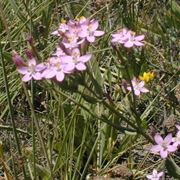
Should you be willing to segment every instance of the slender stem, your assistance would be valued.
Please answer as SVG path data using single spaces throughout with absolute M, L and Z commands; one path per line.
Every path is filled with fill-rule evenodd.
M 40 129 L 40 127 L 37 119 L 36 116 L 33 105 L 32 104 L 25 85 L 22 81 L 22 83 L 24 90 L 28 103 L 30 107 L 31 113 L 34 120 L 35 125 L 37 130 L 37 133 L 39 137 L 40 141 L 43 151 L 44 154 L 46 158 L 48 167 L 50 171 L 51 175 L 51 179 L 53 177 L 52 175 L 52 171 L 51 164 L 49 159 L 48 154 L 46 150 L 46 149 L 43 139 Z
M 18 136 L 17 132 L 14 118 L 14 114 L 11 102 L 11 98 L 10 95 L 8 82 L 6 70 L 4 60 L 3 51 L 2 46 L 0 41 L 0 53 L 2 68 L 3 72 L 3 76 L 5 87 L 6 93 L 8 104 L 10 116 L 13 130 L 13 133 L 14 135 L 17 148 L 17 149 L 19 156 L 23 156 L 22 155 L 21 149 Z M 26 180 L 26 174 L 24 164 L 22 168 L 24 177 Z
M 35 136 L 35 125 L 33 124 L 35 124 L 33 115 L 31 113 L 32 119 L 32 138 L 33 152 L 33 163 L 34 177 L 35 180 L 37 179 L 36 174 L 36 150 L 35 139 L 36 141 Z M 34 108 L 34 83 L 32 79 L 31 81 L 31 95 L 32 105 Z

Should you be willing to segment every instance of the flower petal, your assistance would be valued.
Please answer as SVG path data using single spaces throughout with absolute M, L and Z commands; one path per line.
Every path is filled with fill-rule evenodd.
M 87 36 L 87 40 L 90 42 L 94 42 L 95 41 L 95 37 L 93 36 Z
M 130 41 L 128 41 L 124 43 L 124 46 L 128 48 L 129 48 L 133 47 L 134 43 Z
M 60 72 L 57 72 L 56 77 L 57 81 L 61 82 L 62 81 L 63 81 L 65 76 L 63 72 L 62 71 L 58 71 Z
M 151 152 L 156 154 L 157 153 L 161 151 L 162 147 L 159 145 L 153 145 L 150 150 Z
M 94 36 L 100 36 L 104 35 L 104 31 L 95 31 L 94 34 Z
M 28 73 L 28 68 L 25 66 L 19 66 L 17 69 L 17 71 L 21 74 L 26 75 L 24 74 Z
M 86 69 L 86 67 L 84 63 L 80 63 L 76 64 L 76 69 L 80 71 L 82 71 Z
M 32 77 L 36 80 L 41 80 L 42 78 L 42 77 L 41 73 L 37 72 L 34 74 L 32 74 Z
M 167 157 L 168 155 L 168 151 L 167 150 L 161 149 L 160 154 L 161 158 L 163 158 L 163 159 Z
M 143 40 L 145 36 L 143 35 L 138 35 L 140 36 L 135 36 L 134 40 L 135 39 L 137 41 L 142 41 Z
M 154 137 L 156 143 L 158 144 L 162 144 L 163 142 L 163 138 L 158 134 L 157 133 Z
M 92 55 L 88 54 L 90 55 L 84 55 L 80 57 L 79 56 L 79 61 L 81 62 L 85 62 L 84 63 L 89 61 L 91 59 Z
M 172 141 L 172 134 L 170 132 L 164 139 L 164 141 L 168 144 L 170 144 Z
M 29 73 L 28 73 L 24 75 L 22 79 L 22 81 L 26 82 L 32 79 L 32 75 Z

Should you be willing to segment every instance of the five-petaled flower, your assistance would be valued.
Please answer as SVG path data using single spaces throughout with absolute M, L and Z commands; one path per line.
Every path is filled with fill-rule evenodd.
M 135 32 L 134 32 L 130 30 L 126 30 L 128 29 L 124 28 L 122 29 L 117 33 L 113 34 L 112 33 L 112 37 L 113 37 L 111 42 L 114 43 L 118 44 L 119 43 L 124 45 L 124 47 L 129 48 L 133 47 L 134 46 L 142 46 L 145 44 L 142 42 L 144 39 L 144 35 L 141 35 L 135 36 Z
M 35 58 L 31 58 L 33 59 L 29 59 L 28 62 L 27 66 L 17 66 L 17 70 L 20 74 L 24 75 L 22 79 L 22 81 L 26 82 L 32 79 L 32 78 L 36 80 L 41 80 L 42 78 L 41 72 L 45 69 L 45 65 L 42 63 L 37 65 Z
M 148 178 L 146 179 L 153 180 L 160 180 L 160 179 L 163 175 L 165 173 L 161 172 L 158 173 L 156 169 L 153 169 L 153 170 L 152 174 L 148 174 L 146 177 Z
M 167 158 L 168 154 L 172 153 L 170 152 L 175 152 L 177 150 L 177 146 L 174 145 L 172 141 L 172 134 L 168 134 L 164 139 L 158 134 L 156 134 L 154 138 L 154 139 L 157 144 L 152 146 L 150 150 L 152 153 L 156 154 L 160 154 L 161 158 Z
M 128 85 L 127 90 L 132 91 L 132 89 L 133 87 L 134 93 L 137 97 L 138 96 L 142 93 L 146 93 L 150 91 L 148 89 L 144 87 L 145 83 L 144 81 L 137 82 L 139 81 L 135 78 L 134 77 L 131 81 L 132 87 L 131 89 L 131 86 L 129 86 Z

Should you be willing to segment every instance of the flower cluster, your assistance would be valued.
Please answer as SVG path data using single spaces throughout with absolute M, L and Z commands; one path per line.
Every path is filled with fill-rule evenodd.
M 141 35 L 135 36 L 135 32 L 132 31 L 125 28 L 122 29 L 118 32 L 114 34 L 112 34 L 112 43 L 118 44 L 122 44 L 125 46 L 123 47 L 130 48 L 134 46 L 142 46 L 145 44 L 142 42 L 144 39 L 144 35 Z
M 168 157 L 168 153 L 169 154 L 176 151 L 178 148 L 180 144 L 180 126 L 178 125 L 176 125 L 176 126 L 178 130 L 178 132 L 177 132 L 175 137 L 172 137 L 172 135 L 170 132 L 164 139 L 158 134 L 155 135 L 154 139 L 157 144 L 152 146 L 150 150 L 151 152 L 155 154 L 159 154 L 161 157 L 162 158 L 164 159 Z
M 133 78 L 131 81 L 132 87 L 131 86 L 127 86 L 127 90 L 132 91 L 132 89 L 133 87 L 134 93 L 137 97 L 138 96 L 142 93 L 146 93 L 150 91 L 148 89 L 144 87 L 145 83 L 144 81 L 140 81 L 140 82 L 136 79 L 138 78 Z
M 60 37 L 60 41 L 56 50 L 52 55 L 52 56 L 48 58 L 47 62 L 37 64 L 36 59 L 32 55 L 32 53 L 27 53 L 28 59 L 27 65 L 23 60 L 17 53 L 13 53 L 13 61 L 15 62 L 18 72 L 23 75 L 22 81 L 26 82 L 31 79 L 40 80 L 44 78 L 49 79 L 53 78 L 60 82 L 64 80 L 66 74 L 69 74 L 75 71 L 82 71 L 86 69 L 86 64 L 91 58 L 92 54 L 85 54 L 86 48 L 89 44 L 95 42 L 95 38 L 103 35 L 104 32 L 98 30 L 99 25 L 98 21 L 94 19 L 90 20 L 84 17 L 82 17 L 77 20 L 69 20 L 68 24 L 65 21 L 61 22 L 57 30 L 56 30 L 51 34 Z

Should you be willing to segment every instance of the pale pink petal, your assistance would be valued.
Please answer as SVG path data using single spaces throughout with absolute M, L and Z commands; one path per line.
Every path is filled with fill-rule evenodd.
M 142 89 L 141 87 L 141 92 L 145 93 L 150 91 L 149 90 L 143 87 Z
M 80 63 L 76 64 L 76 69 L 80 71 L 82 71 L 86 69 L 86 67 L 84 63 Z
M 152 173 L 155 177 L 157 174 L 157 170 L 155 169 L 153 169 L 153 173 Z
M 132 43 L 134 42 L 128 41 L 124 43 L 124 46 L 128 48 L 133 47 L 134 44 Z
M 48 69 L 43 72 L 42 75 L 43 77 L 48 79 L 53 78 L 56 74 L 57 72 L 52 68 L 53 69 Z
M 152 180 L 153 176 L 154 175 L 147 175 L 146 177 L 151 180 Z
M 171 133 L 167 135 L 164 139 L 164 141 L 168 143 L 169 145 L 172 141 L 172 134 Z
M 135 88 L 134 93 L 137 97 L 138 96 L 140 95 L 140 90 L 136 90 Z
M 30 73 L 28 73 L 24 75 L 22 79 L 22 81 L 26 82 L 32 79 L 32 77 Z
M 162 175 L 165 173 L 161 172 L 159 174 L 158 172 L 158 177 L 164 176 Z
M 58 30 L 54 31 L 51 33 L 51 35 L 60 36 Z
M 35 66 L 36 65 L 36 61 L 35 58 L 31 58 L 33 59 L 29 59 L 28 64 L 30 66 L 34 65 Z
M 138 35 L 140 36 L 135 36 L 134 40 L 135 39 L 137 41 L 142 41 L 143 40 L 145 36 L 143 35 Z
M 104 31 L 95 31 L 94 34 L 94 36 L 100 36 L 104 35 Z
M 168 151 L 163 149 L 161 149 L 160 154 L 160 155 L 163 159 L 167 157 L 168 155 Z
M 86 55 L 79 57 L 79 61 L 81 62 L 85 62 L 84 63 L 89 61 L 91 59 L 92 55 L 88 54 L 90 55 Z
M 41 73 L 37 72 L 38 73 L 32 74 L 32 77 L 36 80 L 41 80 L 42 78 L 42 77 Z
M 46 67 L 44 63 L 41 63 L 39 64 L 35 67 L 36 72 L 37 71 L 41 71 L 45 69 Z
M 156 143 L 158 144 L 162 144 L 163 142 L 163 138 L 158 134 L 157 133 L 154 137 Z
M 180 132 L 180 125 L 176 125 L 176 127 Z
M 84 38 L 88 36 L 88 34 L 87 30 L 81 30 L 78 34 L 79 37 Z
M 73 63 L 69 63 L 65 65 L 64 64 L 63 70 L 65 73 L 69 73 L 73 71 L 75 68 L 75 64 Z
M 175 152 L 177 150 L 177 146 L 173 145 L 169 145 L 167 148 L 168 151 L 171 152 Z
M 145 44 L 143 43 L 138 41 L 134 41 L 134 44 L 137 46 L 143 46 Z
M 24 66 L 19 66 L 17 69 L 17 70 L 19 73 L 24 75 L 25 74 L 28 72 L 28 68 Z
M 57 81 L 61 82 L 62 81 L 63 81 L 65 76 L 63 72 L 62 71 L 58 71 L 60 72 L 57 72 L 56 77 Z
M 127 90 L 132 91 L 132 90 L 130 86 L 129 87 L 128 85 Z
M 67 63 L 72 61 L 73 57 L 72 59 L 72 56 L 69 56 L 65 55 L 60 57 L 62 58 L 61 59 L 63 63 Z
M 91 31 L 94 31 L 98 28 L 99 24 L 97 20 L 93 20 L 92 22 L 91 20 L 89 27 Z
M 94 42 L 95 41 L 95 37 L 93 36 L 87 36 L 87 40 L 90 42 Z
M 139 82 L 138 87 L 143 88 L 145 83 L 146 82 L 143 81 Z

